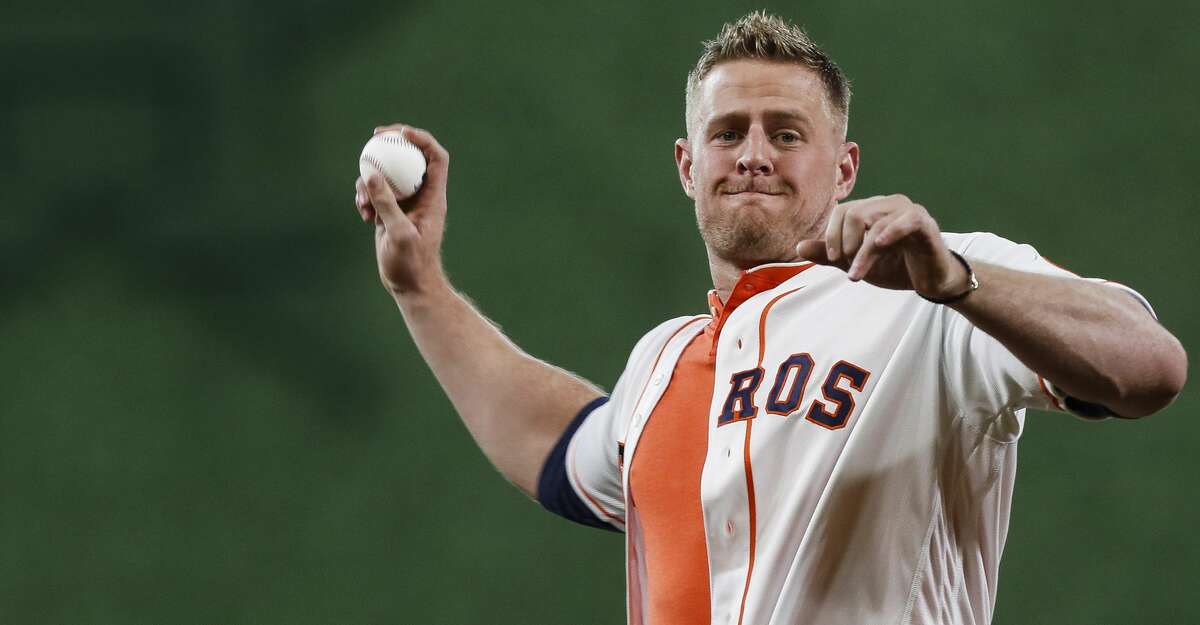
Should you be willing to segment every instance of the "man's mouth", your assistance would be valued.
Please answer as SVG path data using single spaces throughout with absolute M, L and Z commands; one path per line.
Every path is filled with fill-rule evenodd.
M 743 190 L 741 191 L 724 191 L 723 194 L 732 196 L 741 195 L 751 195 L 774 196 L 783 195 L 783 192 L 762 191 L 754 190 Z
M 719 187 L 718 191 L 725 195 L 760 195 L 773 196 L 782 195 L 788 190 L 785 188 L 781 188 L 777 185 L 749 184 L 726 184 Z

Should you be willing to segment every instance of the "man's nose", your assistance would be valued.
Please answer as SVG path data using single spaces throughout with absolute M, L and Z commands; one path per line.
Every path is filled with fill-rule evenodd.
M 770 175 L 773 171 L 773 164 L 770 152 L 771 148 L 768 138 L 761 132 L 751 131 L 743 142 L 742 151 L 737 161 L 738 174 L 763 175 Z

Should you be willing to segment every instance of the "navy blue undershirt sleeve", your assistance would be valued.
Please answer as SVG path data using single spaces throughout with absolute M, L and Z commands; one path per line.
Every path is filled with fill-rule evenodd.
M 597 517 L 578 496 L 570 484 L 567 475 L 566 458 L 567 448 L 574 434 L 591 413 L 608 401 L 608 397 L 602 396 L 585 405 L 565 430 L 545 461 L 539 478 L 537 499 L 546 510 L 570 520 L 587 526 L 617 531 L 613 526 Z
M 1102 405 L 1083 401 L 1070 396 L 1065 396 L 1063 403 L 1066 408 L 1073 414 L 1084 419 L 1095 420 L 1104 419 L 1110 417 L 1121 417 Z

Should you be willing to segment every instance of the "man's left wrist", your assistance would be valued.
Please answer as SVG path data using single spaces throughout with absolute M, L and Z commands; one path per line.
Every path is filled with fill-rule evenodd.
M 959 302 L 979 288 L 980 284 L 974 270 L 966 259 L 958 253 L 952 250 L 948 252 L 955 261 L 954 266 L 958 271 L 951 272 L 956 276 L 937 294 L 927 295 L 918 291 L 919 296 L 933 303 L 947 305 Z

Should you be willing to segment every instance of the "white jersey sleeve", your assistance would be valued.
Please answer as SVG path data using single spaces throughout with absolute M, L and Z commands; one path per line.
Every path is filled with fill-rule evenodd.
M 565 470 L 569 486 L 595 517 L 618 530 L 624 530 L 625 512 L 621 473 L 622 437 L 624 419 L 619 417 L 613 397 L 618 397 L 626 392 L 628 371 L 618 381 L 609 400 L 599 406 L 586 417 L 569 440 L 565 458 Z
M 1019 434 L 1022 415 L 1017 411 L 1026 407 L 1060 411 L 1091 419 L 1116 416 L 1103 407 L 1071 398 L 1022 363 L 998 341 L 975 326 L 963 316 L 948 307 L 938 307 L 944 316 L 943 351 L 944 376 L 949 401 L 978 419 L 987 420 L 1008 416 L 1012 422 L 1003 428 L 1014 436 Z M 1153 310 L 1145 298 L 1129 287 L 1100 279 L 1082 278 L 1048 261 L 1029 245 L 1019 244 L 989 233 L 947 234 L 943 236 L 948 246 L 970 261 L 981 261 L 1016 270 L 1069 279 L 1087 280 L 1120 289 L 1138 300 L 1153 314 Z
M 645 388 L 649 375 L 666 342 L 680 327 L 695 318 L 680 318 L 665 322 L 641 338 L 632 351 L 624 370 L 610 395 L 589 403 L 568 427 L 545 463 L 539 483 L 538 500 L 550 511 L 585 525 L 625 531 L 625 503 L 623 481 L 623 451 L 634 405 Z

